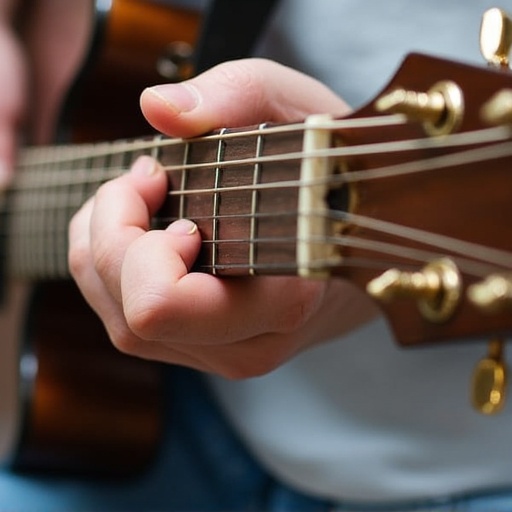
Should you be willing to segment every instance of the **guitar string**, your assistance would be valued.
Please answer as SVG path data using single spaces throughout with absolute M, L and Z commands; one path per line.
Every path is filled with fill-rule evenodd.
M 476 257 L 488 262 L 503 266 L 507 268 L 512 255 L 504 251 L 499 251 L 491 248 L 480 246 L 460 240 L 446 237 L 432 233 L 417 230 L 404 226 L 398 224 L 386 223 L 380 220 L 367 218 L 345 212 L 336 212 L 337 215 L 344 220 L 354 224 L 381 231 L 408 239 L 422 242 L 437 247 L 447 249 L 453 252 L 458 253 L 471 251 Z
M 503 143 L 490 146 L 420 160 L 365 170 L 355 170 L 314 180 L 297 180 L 234 186 L 188 190 L 170 190 L 169 195 L 207 194 L 221 192 L 235 192 L 247 190 L 254 191 L 269 189 L 304 187 L 324 184 L 336 186 L 344 183 L 365 181 L 387 177 L 391 177 L 425 171 L 434 170 L 508 156 L 512 153 L 512 143 Z M 40 190 L 51 181 L 51 189 L 56 190 L 62 187 L 69 187 L 75 185 L 90 185 L 94 182 L 100 183 L 125 173 L 128 169 L 114 168 L 107 171 L 92 168 L 88 170 L 84 169 L 74 169 L 70 171 L 71 176 L 78 176 L 77 180 L 71 180 L 67 182 L 59 182 L 55 179 L 64 172 L 63 170 L 42 172 L 34 171 L 29 180 L 30 186 L 23 186 L 25 180 L 21 180 L 22 186 L 12 188 L 12 192 L 17 192 L 21 190 Z M 38 183 L 37 177 L 41 178 Z
M 472 151 L 461 152 L 443 157 L 438 157 L 437 163 L 434 159 L 424 160 L 423 162 L 417 170 L 422 170 L 438 168 L 440 163 L 444 160 L 446 165 L 452 165 L 457 162 L 447 162 L 447 158 L 452 160 L 457 159 L 459 162 L 462 155 L 466 154 L 467 158 L 467 161 L 474 161 L 477 156 L 480 155 L 480 159 L 496 158 L 496 146 L 491 146 L 493 147 L 481 148 Z M 389 172 L 394 172 L 407 173 L 412 171 L 410 166 L 419 165 L 414 163 L 400 166 L 391 166 L 388 168 L 382 168 L 377 170 L 361 171 L 353 171 L 360 175 L 359 178 L 364 179 L 373 179 L 372 173 L 377 177 L 381 177 L 385 175 L 389 176 Z M 502 150 L 503 150 L 499 156 L 510 154 L 510 144 L 506 145 L 502 144 L 497 147 Z M 290 182 L 284 185 L 279 183 L 279 186 L 297 186 L 297 183 L 300 185 L 310 185 L 298 182 Z M 404 228 L 401 225 L 395 225 L 399 230 Z M 233 187 L 234 190 L 242 190 L 243 188 L 237 187 Z M 482 142 L 480 137 L 481 131 L 478 135 L 478 142 Z M 270 184 L 271 189 L 277 185 L 275 184 Z M 460 241 L 454 240 L 455 244 Z M 425 162 L 430 162 L 426 166 Z M 223 193 L 227 189 L 222 189 Z M 489 130 L 484 130 L 488 133 L 489 133 Z M 253 190 L 254 186 L 249 188 Z M 180 169 L 184 168 L 180 165 Z M 353 176 L 351 172 L 349 176 Z M 508 253 L 506 257 L 510 257 Z M 421 235 L 424 236 L 425 232 Z M 197 193 L 198 191 L 193 192 Z
M 233 132 L 220 130 L 213 134 L 185 139 L 179 138 L 169 138 L 156 135 L 141 139 L 115 141 L 111 142 L 62 145 L 23 148 L 20 157 L 20 165 L 33 166 L 56 165 L 61 163 L 77 161 L 86 158 L 98 158 L 117 155 L 129 152 L 135 152 L 173 146 L 182 146 L 195 143 L 222 142 L 244 138 L 256 138 L 260 136 L 290 134 L 308 129 L 308 125 L 304 122 L 285 125 L 261 125 L 257 128 L 245 130 L 241 129 Z M 332 120 L 315 125 L 315 129 L 332 131 L 336 130 L 391 126 L 404 124 L 408 121 L 404 115 L 394 115 L 360 118 Z M 211 161 L 210 165 L 216 163 Z
M 437 249 L 437 253 L 430 250 L 406 247 L 398 243 L 385 242 L 349 235 L 345 235 L 322 237 L 311 237 L 301 241 L 312 244 L 329 244 L 333 246 L 359 248 L 392 256 L 396 256 L 423 263 L 437 259 L 446 255 L 445 249 L 457 255 L 457 263 L 461 269 L 470 275 L 477 277 L 483 277 L 498 270 L 510 270 L 512 266 L 512 253 L 490 249 L 480 245 L 463 241 L 440 235 L 434 235 L 430 233 L 396 224 L 382 222 L 372 218 L 348 214 L 343 216 L 345 221 L 352 217 L 354 225 L 369 227 L 373 230 L 419 242 Z M 298 241 L 296 237 L 273 237 L 269 238 L 246 238 L 215 240 L 203 239 L 202 243 L 220 246 L 232 244 L 294 244 Z M 331 262 L 331 266 L 338 266 L 339 262 Z M 332 217 L 341 218 L 335 211 Z M 340 262 L 344 262 L 343 255 Z M 471 253 L 471 259 L 467 255 Z
M 429 149 L 452 148 L 463 146 L 471 146 L 508 141 L 510 137 L 510 130 L 506 127 L 495 127 L 458 134 L 454 134 L 440 138 L 425 138 L 367 144 L 320 149 L 306 152 L 302 151 L 272 155 L 258 156 L 247 158 L 225 160 L 221 162 L 223 168 L 260 165 L 267 163 L 281 163 L 302 160 L 312 158 L 336 158 L 363 157 L 371 155 L 395 153 L 410 151 L 421 151 Z M 22 163 L 20 167 L 27 178 L 18 180 L 13 184 L 12 191 L 22 190 L 27 187 L 34 188 L 45 183 L 38 183 L 37 176 L 39 172 L 37 168 L 38 164 Z M 218 160 L 191 164 L 164 165 L 163 169 L 168 172 L 210 169 L 219 164 Z M 393 176 L 392 167 L 384 170 L 382 177 Z M 95 158 L 95 156 L 82 156 L 74 161 L 89 160 Z M 83 177 L 75 183 L 71 177 L 69 184 L 80 184 L 84 179 L 90 182 L 87 178 Z M 370 179 L 377 177 L 375 169 L 373 174 L 363 179 Z M 500 147 L 499 145 L 488 146 L 498 151 Z M 54 170 L 53 173 L 63 173 L 65 170 Z M 76 172 L 77 169 L 66 170 L 71 173 Z M 412 172 L 405 169 L 399 173 Z M 354 176 L 353 180 L 364 178 Z M 26 167 L 33 167 L 30 172 Z M 368 169 L 365 174 L 373 171 Z M 502 156 L 498 152 L 496 157 Z
M 329 244 L 340 247 L 362 248 L 369 251 L 392 257 L 388 259 L 381 258 L 377 259 L 370 256 L 356 258 L 351 256 L 345 256 L 341 254 L 339 258 L 322 259 L 314 260 L 308 264 L 308 268 L 330 269 L 334 270 L 343 267 L 353 266 L 356 260 L 359 267 L 369 269 L 387 269 L 393 266 L 416 268 L 415 262 L 423 265 L 434 260 L 442 258 L 444 254 L 435 252 L 408 248 L 404 251 L 404 246 L 349 236 L 341 236 L 317 240 L 313 238 L 309 242 L 316 243 Z M 262 263 L 253 265 L 245 263 L 231 264 L 204 264 L 200 267 L 221 270 L 228 270 L 235 268 L 242 270 L 257 269 L 261 271 L 279 268 L 285 268 L 289 270 L 297 270 L 298 266 L 294 258 L 293 263 Z M 482 279 L 497 271 L 496 267 L 461 257 L 455 261 L 459 270 L 469 276 Z M 253 240 L 241 239 L 223 240 L 223 243 L 232 244 L 243 244 L 251 242 L 259 244 L 272 243 L 293 244 L 297 241 L 295 237 L 281 238 L 257 239 Z M 207 244 L 218 244 L 212 240 L 202 240 Z M 403 262 L 410 259 L 409 263 Z
M 170 190 L 169 195 L 174 196 L 209 194 L 221 192 L 226 193 L 232 192 L 272 190 L 312 186 L 323 184 L 334 185 L 334 186 L 366 180 L 408 174 L 415 172 L 438 170 L 446 167 L 460 165 L 471 162 L 479 162 L 510 155 L 512 154 L 512 143 L 502 143 L 502 144 L 465 151 L 416 161 L 409 163 L 393 165 L 379 168 L 360 171 L 355 170 L 351 172 L 316 180 L 294 180 L 253 185 L 243 185 L 218 188 L 210 188 L 181 191 Z M 73 205 L 67 200 L 65 206 L 78 208 L 80 204 Z M 58 195 L 57 191 L 55 197 L 52 193 L 52 204 L 55 205 L 55 200 Z M 121 174 L 123 170 L 114 170 L 113 175 Z M 75 193 L 81 197 L 81 190 Z
M 512 259 L 512 254 L 456 239 L 370 218 L 343 212 L 331 212 L 331 219 L 341 220 L 406 239 L 420 242 L 433 247 L 439 250 L 446 249 L 458 255 L 457 262 L 461 270 L 476 277 L 484 277 L 489 274 L 504 269 L 510 270 L 510 263 Z M 352 247 L 363 248 L 374 252 L 417 261 L 424 263 L 442 256 L 446 253 L 433 252 L 422 249 L 409 248 L 397 243 L 384 242 L 351 236 L 342 235 L 334 237 L 320 238 L 311 237 L 304 241 L 312 244 L 319 243 L 342 247 Z M 276 244 L 297 243 L 297 238 L 286 238 L 274 237 L 272 238 L 249 238 L 214 240 L 202 240 L 206 244 L 214 244 L 218 246 L 236 243 L 241 244 L 265 244 L 272 243 Z M 296 217 L 296 212 L 277 212 L 266 216 L 286 215 Z M 241 218 L 240 214 L 228 216 L 218 216 L 218 218 Z M 196 220 L 211 220 L 212 216 L 205 216 Z M 467 258 L 467 253 L 471 254 L 472 259 Z M 339 265 L 339 261 L 335 265 L 330 261 L 331 266 Z M 253 216 L 248 214 L 244 216 L 249 218 Z M 261 219 L 266 214 L 259 214 Z M 477 262 L 478 258 L 485 263 Z

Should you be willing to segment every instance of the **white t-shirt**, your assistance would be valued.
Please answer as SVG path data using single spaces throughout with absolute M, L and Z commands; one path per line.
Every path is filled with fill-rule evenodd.
M 242 437 L 259 460 L 279 477 L 305 491 L 334 499 L 361 502 L 385 502 L 433 497 L 512 486 L 512 403 L 497 417 L 484 417 L 475 412 L 469 403 L 469 385 L 474 364 L 487 352 L 485 344 L 461 344 L 406 350 L 398 349 L 382 319 L 365 326 L 347 337 L 310 350 L 267 376 L 235 382 L 212 377 L 211 383 L 223 407 Z M 274 21 L 258 52 L 316 76 L 340 93 L 348 102 L 357 107 L 373 98 L 394 72 L 405 54 L 415 50 L 483 64 L 478 42 L 481 13 L 495 4 L 489 1 L 431 0 L 424 2 L 404 0 L 282 0 Z M 512 9 L 512 1 L 506 0 L 501 7 Z

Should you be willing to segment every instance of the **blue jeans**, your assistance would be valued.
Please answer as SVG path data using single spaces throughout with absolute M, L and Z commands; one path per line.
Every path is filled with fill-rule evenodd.
M 273 478 L 254 460 L 227 425 L 211 397 L 201 377 L 195 372 L 183 369 L 173 369 L 169 374 L 169 417 L 167 435 L 158 459 L 149 472 L 136 480 L 117 484 L 12 474 L 7 471 L 0 472 L 0 512 L 172 512 L 221 512 L 249 511 L 281 512 L 374 511 L 379 512 L 410 511 L 505 512 L 512 511 L 512 492 L 500 495 L 442 500 L 435 503 L 418 503 L 392 507 L 364 507 L 360 505 L 335 503 L 309 496 L 287 486 Z

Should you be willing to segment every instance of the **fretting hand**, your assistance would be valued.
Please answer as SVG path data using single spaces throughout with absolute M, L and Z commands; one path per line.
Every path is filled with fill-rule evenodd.
M 149 231 L 150 219 L 163 201 L 167 184 L 165 175 L 157 163 L 148 157 L 140 157 L 129 173 L 102 186 L 96 195 L 75 216 L 70 227 L 70 269 L 83 294 L 102 319 L 115 346 L 122 351 L 142 357 L 185 365 L 233 378 L 253 376 L 268 372 L 308 346 L 337 336 L 368 319 L 375 312 L 366 297 L 347 283 L 336 280 L 321 281 L 284 277 L 270 277 L 223 279 L 190 271 L 201 244 L 200 236 L 193 223 L 187 220 L 176 221 L 163 231 Z M 196 136 L 222 126 L 236 127 L 266 121 L 291 122 L 315 112 L 331 112 L 338 115 L 348 112 L 346 104 L 326 87 L 309 77 L 270 61 L 249 59 L 221 65 L 183 84 L 158 86 L 144 91 L 141 98 L 142 109 L 149 122 L 158 130 L 170 136 L 185 137 Z

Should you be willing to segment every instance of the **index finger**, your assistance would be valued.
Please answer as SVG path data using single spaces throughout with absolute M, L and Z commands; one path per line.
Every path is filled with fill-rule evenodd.
M 111 294 L 117 301 L 121 302 L 120 280 L 121 268 L 125 252 L 132 242 L 143 234 L 149 229 L 151 218 L 163 202 L 167 189 L 167 178 L 160 165 L 150 157 L 144 156 L 138 159 L 132 167 L 131 172 L 107 183 L 100 188 L 96 195 L 90 226 L 92 256 L 96 270 Z

